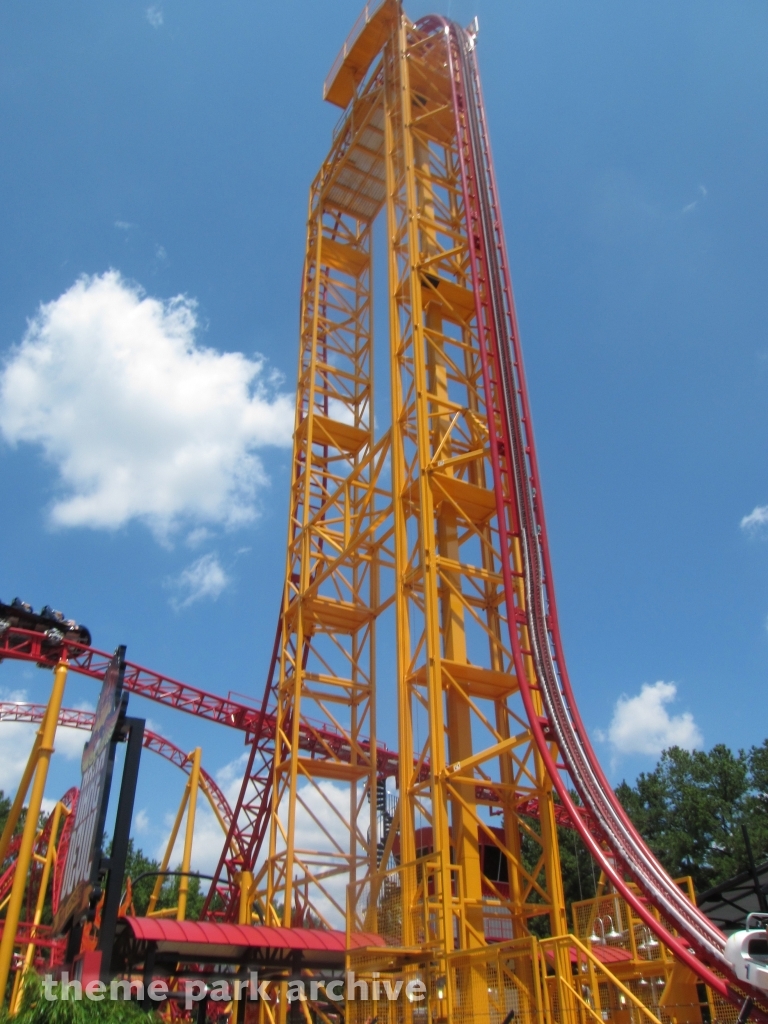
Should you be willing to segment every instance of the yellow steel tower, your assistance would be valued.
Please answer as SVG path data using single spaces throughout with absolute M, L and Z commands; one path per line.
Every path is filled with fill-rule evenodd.
M 484 946 L 488 937 L 524 937 L 534 916 L 555 936 L 566 931 L 551 784 L 541 764 L 520 703 L 507 632 L 507 608 L 500 563 L 499 510 L 489 460 L 489 404 L 478 335 L 479 307 L 471 270 L 467 202 L 461 179 L 462 145 L 455 93 L 455 60 L 446 26 L 435 19 L 413 26 L 394 0 L 367 6 L 326 82 L 326 98 L 345 109 L 329 154 L 311 188 L 301 311 L 300 354 L 272 808 L 266 895 L 274 922 L 306 921 L 308 912 L 331 924 L 349 911 L 351 926 L 383 929 L 397 922 L 401 947 L 432 945 L 441 954 Z M 377 623 L 396 644 L 396 674 L 378 682 L 378 701 L 397 704 L 400 760 L 399 804 L 382 859 L 377 857 L 375 734 Z M 374 414 L 372 268 L 372 227 L 380 213 L 388 261 L 389 367 Z M 341 732 L 344 756 L 319 741 L 311 755 L 299 748 L 299 722 Z M 479 840 L 497 851 L 491 873 L 481 861 Z M 394 892 L 402 905 L 396 916 L 388 908 Z M 537 807 L 537 821 L 517 811 Z M 462 45 L 473 45 L 472 32 L 463 34 Z
M 349 955 L 349 963 L 371 982 L 368 1004 L 347 991 L 346 1022 L 511 1024 L 579 1024 L 659 1024 L 660 1012 L 682 1024 L 728 1019 L 713 993 L 736 999 L 705 963 L 722 962 L 722 938 L 645 848 L 603 778 L 576 709 L 562 654 L 517 328 L 474 47 L 476 34 L 434 15 L 412 24 L 395 0 L 367 4 L 325 82 L 325 98 L 343 109 L 331 147 L 310 190 L 300 318 L 300 347 L 285 585 L 283 598 L 268 852 L 240 901 L 243 917 L 250 915 L 251 891 L 268 923 L 376 932 L 387 944 Z M 574 824 L 612 886 L 574 907 L 574 934 L 568 934 L 558 843 L 557 820 Z M 376 746 L 376 710 L 397 711 L 397 806 L 390 808 L 382 788 L 393 761 Z M 426 1004 L 377 1001 L 380 978 L 426 985 Z M 387 339 L 374 357 L 373 277 L 388 284 L 376 320 Z M 262 1016 L 286 1018 L 288 989 L 283 978 L 280 1003 L 260 1006 Z M 373 249 L 386 259 L 374 276 Z M 295 1013 L 311 1022 L 306 1003 Z

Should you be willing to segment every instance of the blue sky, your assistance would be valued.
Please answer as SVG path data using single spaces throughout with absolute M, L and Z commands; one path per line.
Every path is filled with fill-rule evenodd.
M 52 604 L 89 625 L 99 648 L 128 644 L 128 658 L 207 689 L 258 695 L 263 685 L 280 595 L 286 528 L 290 425 L 307 192 L 340 112 L 321 101 L 322 81 L 358 12 L 358 2 L 212 5 L 198 0 L 110 4 L 73 0 L 72 4 L 4 5 L 0 13 L 0 211 L 0 349 L 4 355 L 0 453 L 5 514 L 0 539 L 0 596 Z M 768 513 L 740 522 L 768 502 L 767 194 L 768 9 L 763 2 L 516 2 L 447 0 L 441 9 L 419 0 L 407 8 L 414 18 L 438 9 L 464 23 L 480 16 L 480 60 L 529 380 L 566 654 L 582 713 L 613 780 L 650 767 L 663 740 L 747 746 L 768 736 L 764 706 L 768 638 Z M 131 706 L 186 749 L 202 743 L 206 767 L 231 785 L 242 749 L 238 735 L 136 700 Z M 155 853 L 182 791 L 179 774 L 146 755 L 138 797 L 137 841 Z M 0 688 L 43 701 L 50 681 L 41 671 L 5 663 L 0 670 Z M 0 786 L 12 783 L 29 734 L 0 725 Z M 77 742 L 63 739 L 47 793 L 53 798 L 78 779 Z M 94 702 L 94 684 L 72 678 L 66 703 Z M 383 709 L 380 732 L 393 744 L 396 723 Z M 125 475 L 111 473 L 116 452 Z

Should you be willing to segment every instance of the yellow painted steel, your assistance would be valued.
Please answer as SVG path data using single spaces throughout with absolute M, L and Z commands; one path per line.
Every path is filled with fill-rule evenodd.
M 51 871 L 57 857 L 58 833 L 61 820 L 63 815 L 71 813 L 59 800 L 53 809 L 49 838 L 47 848 L 43 862 L 43 867 L 33 920 L 33 924 L 23 962 L 16 974 L 10 1006 L 10 1015 L 15 1016 L 19 1011 L 23 994 L 24 978 L 32 965 L 34 956 L 36 930 L 41 923 Z
M 51 755 L 54 751 L 54 740 L 67 677 L 67 664 L 61 661 L 54 670 L 54 682 L 45 715 L 40 730 L 33 781 L 22 838 L 16 864 L 9 903 L 7 908 L 2 938 L 0 942 L 0 1008 L 4 1004 L 6 987 L 8 980 L 22 903 L 30 866 Z
M 655 1021 L 637 992 L 627 994 L 594 955 L 569 936 L 552 785 L 527 722 L 509 643 L 509 619 L 517 630 L 531 684 L 537 682 L 529 654 L 520 542 L 505 552 L 498 514 L 513 516 L 514 494 L 495 491 L 489 444 L 491 418 L 500 416 L 486 390 L 481 354 L 483 279 L 475 292 L 450 60 L 449 35 L 436 19 L 415 26 L 392 0 L 366 6 L 325 83 L 325 96 L 346 107 L 310 193 L 300 318 L 299 360 L 268 856 L 253 893 L 271 924 L 325 924 L 384 935 L 388 952 L 349 956 L 355 968 L 426 981 L 429 1020 L 504 1020 L 513 1006 L 530 1022 L 587 1021 L 601 1015 L 600 991 L 609 986 L 618 1024 L 624 1013 Z M 376 706 L 397 701 L 398 807 L 376 820 Z M 388 338 L 374 361 L 372 240 L 375 229 L 386 259 Z M 347 1003 L 348 1024 L 385 1012 L 381 1006 Z M 499 950 L 523 950 L 529 982 L 516 977 L 516 952 L 502 965 Z M 515 591 L 508 603 L 501 558 L 510 559 Z M 590 980 L 571 979 L 574 956 Z M 646 977 L 634 951 L 630 978 Z M 402 1020 L 415 1021 L 418 1007 L 404 1004 Z M 499 1003 L 501 975 L 512 980 Z
M 331 201 L 337 182 L 326 178 L 341 164 L 351 165 L 362 153 L 341 153 L 340 143 L 311 188 L 300 320 L 301 329 L 289 527 L 276 724 L 274 776 L 266 890 L 262 899 L 270 923 L 289 925 L 308 918 L 336 925 L 346 912 L 346 884 L 369 877 L 375 863 L 376 831 L 375 693 L 376 647 L 375 622 L 379 607 L 380 546 L 384 543 L 390 498 L 377 484 L 388 456 L 388 439 L 374 440 L 372 337 L 371 216 L 382 199 L 383 181 L 368 180 L 373 199 L 347 190 L 348 205 Z M 367 148 L 381 146 L 381 105 L 369 104 L 361 125 Z M 311 756 L 299 733 L 303 724 L 318 740 Z M 330 732 L 339 738 L 333 750 L 322 737 Z
M 0 839 L 0 864 L 4 863 L 10 841 L 15 831 L 37 763 L 39 750 L 44 727 L 44 719 L 36 734 L 32 750 L 29 757 Z
M 187 756 L 191 764 L 191 769 L 166 846 L 159 870 L 147 908 L 147 917 L 174 917 L 178 920 L 185 920 L 188 891 L 188 884 L 193 844 L 198 789 L 201 785 L 200 765 L 202 753 L 201 748 L 196 748 Z M 177 907 L 157 910 L 157 905 L 185 812 L 187 816 Z M 227 830 L 217 812 L 217 816 L 225 834 Z M 206 788 L 203 789 L 213 807 L 213 802 Z
M 238 924 L 252 924 L 252 906 L 254 879 L 252 872 L 248 871 L 241 871 L 239 878 L 240 894 L 238 916 Z
M 176 919 L 182 921 L 186 919 L 186 911 L 194 832 L 196 813 L 197 798 L 200 776 L 201 748 L 197 747 L 192 754 L 192 765 L 188 785 L 188 801 L 186 829 L 181 869 L 182 873 L 179 883 L 179 892 Z
M 447 953 L 486 944 L 489 897 L 493 905 L 493 925 L 511 938 L 527 935 L 533 919 L 545 917 L 550 935 L 567 932 L 551 786 L 535 749 L 521 704 L 508 643 L 497 515 L 488 450 L 488 412 L 483 382 L 445 37 L 419 31 L 402 15 L 394 19 L 379 59 L 348 106 L 310 195 L 301 320 L 300 351 L 272 805 L 265 904 L 274 922 L 290 923 L 308 912 L 330 925 L 345 914 L 339 883 L 349 885 L 349 913 L 357 927 L 377 916 L 369 904 L 376 871 L 375 760 L 376 623 L 380 618 L 394 643 L 385 694 L 397 694 L 400 765 L 399 860 L 412 866 L 423 852 L 435 851 L 433 942 Z M 389 363 L 378 410 L 392 427 L 374 432 L 371 227 L 381 212 L 387 242 Z M 405 908 L 419 887 L 414 868 L 401 870 L 402 944 L 420 944 Z M 497 849 L 509 880 L 509 895 L 484 874 L 480 843 Z M 317 735 L 316 750 L 308 757 L 300 734 L 317 726 L 340 733 L 347 756 L 340 757 Z M 517 813 L 518 804 L 538 800 L 538 823 Z

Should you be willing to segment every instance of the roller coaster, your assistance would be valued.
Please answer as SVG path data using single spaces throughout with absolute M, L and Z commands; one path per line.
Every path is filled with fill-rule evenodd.
M 323 97 L 342 111 L 330 148 L 310 189 L 300 315 L 299 359 L 285 581 L 271 662 L 262 698 L 255 706 L 200 690 L 128 663 L 125 690 L 240 731 L 250 753 L 238 798 L 231 811 L 220 793 L 216 798 L 226 837 L 202 915 L 203 920 L 331 930 L 343 925 L 349 938 L 345 964 L 361 978 L 421 978 L 427 995 L 424 1006 L 347 999 L 345 1021 L 387 1020 L 560 1022 L 567 1020 L 699 1024 L 768 1018 L 765 996 L 726 948 L 726 938 L 696 906 L 691 886 L 669 877 L 629 820 L 600 767 L 577 707 L 562 646 L 530 406 L 477 58 L 477 30 L 434 15 L 411 22 L 395 0 L 367 4 L 326 79 Z M 3 605 L 0 656 L 103 678 L 110 656 L 92 648 L 86 631 Z M 566 911 L 557 831 L 564 826 L 576 831 L 601 874 L 598 894 Z M 374 382 L 373 223 L 386 234 L 389 374 Z M 397 706 L 398 750 L 376 739 L 377 699 Z M 286 998 L 274 1008 L 259 1006 L 260 1015 L 285 1021 Z M 302 1013 L 329 1021 L 328 1008 L 316 1003 Z M 298 821 L 311 825 L 312 839 L 301 846 Z M 163 753 L 171 746 L 157 737 L 144 743 Z M 386 780 L 397 786 L 390 808 Z

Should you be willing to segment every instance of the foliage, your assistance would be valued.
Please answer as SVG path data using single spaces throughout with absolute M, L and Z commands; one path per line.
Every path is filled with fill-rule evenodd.
M 136 916 L 144 916 L 160 869 L 159 862 L 145 855 L 141 849 L 135 847 L 133 839 L 129 839 L 125 873 L 126 880 L 129 876 L 132 881 L 132 896 Z M 202 909 L 205 893 L 201 891 L 201 882 L 197 876 L 193 875 L 189 877 L 186 918 L 192 920 L 197 920 Z M 163 883 L 157 903 L 156 909 L 165 909 L 177 906 L 181 877 L 170 875 Z M 180 864 L 176 870 L 181 870 Z
M 146 1012 L 133 1002 L 106 998 L 100 1002 L 84 998 L 80 1000 L 45 999 L 42 980 L 31 971 L 26 979 L 20 1012 L 13 1018 L 13 1024 L 162 1024 L 160 1019 L 155 1012 Z M 5 1010 L 0 1013 L 0 1024 L 7 1024 L 10 1020 Z M 54 994 L 58 986 L 53 987 Z
M 566 910 L 570 916 L 572 902 L 592 898 L 596 892 L 597 873 L 591 856 L 576 830 L 558 825 L 557 832 L 561 874 L 565 898 Z M 541 845 L 529 834 L 524 831 L 522 841 L 522 855 L 523 863 L 528 871 L 533 871 L 541 854 Z M 550 936 L 550 923 L 547 915 L 529 919 L 529 927 L 532 933 L 541 938 Z M 532 834 L 540 835 L 540 823 L 537 819 L 525 818 Z M 528 902 L 533 903 L 543 902 L 535 891 L 528 896 Z M 548 888 L 542 869 L 537 879 L 544 888 Z M 577 792 L 571 791 L 570 795 L 577 805 L 581 804 Z M 555 802 L 559 804 L 559 798 L 555 797 Z
M 3 790 L 0 790 L 0 835 L 4 829 L 12 806 L 12 799 L 6 796 Z M 23 807 L 20 812 L 19 819 L 13 832 L 14 836 L 19 834 L 23 830 L 26 819 L 27 808 Z M 40 829 L 44 826 L 47 816 L 45 812 L 41 812 L 39 822 Z
M 615 792 L 638 829 L 672 876 L 692 875 L 697 892 L 701 892 L 748 868 L 748 859 L 741 826 L 746 824 L 755 860 L 760 863 L 768 853 L 768 743 L 767 739 L 762 745 L 735 754 L 723 744 L 716 745 L 711 751 L 686 751 L 676 746 L 664 751 L 655 770 L 639 775 L 634 787 L 622 782 Z
M 133 839 L 129 839 L 125 875 L 132 880 L 134 906 L 137 916 L 144 916 L 151 896 L 160 865 L 157 861 L 146 856 L 141 849 L 135 847 Z
M 558 826 L 558 840 L 562 878 L 566 907 L 569 914 L 572 902 L 593 898 L 596 893 L 597 874 L 594 862 L 585 845 L 575 829 Z
M 1 835 L 5 826 L 11 807 L 11 801 L 5 794 L 3 790 L 0 790 L 0 833 Z
M 198 920 L 203 906 L 205 895 L 201 890 L 200 878 L 192 874 L 188 879 L 188 884 L 186 910 L 186 920 Z M 157 905 L 158 909 L 178 906 L 181 877 L 177 875 L 172 875 L 164 882 Z

